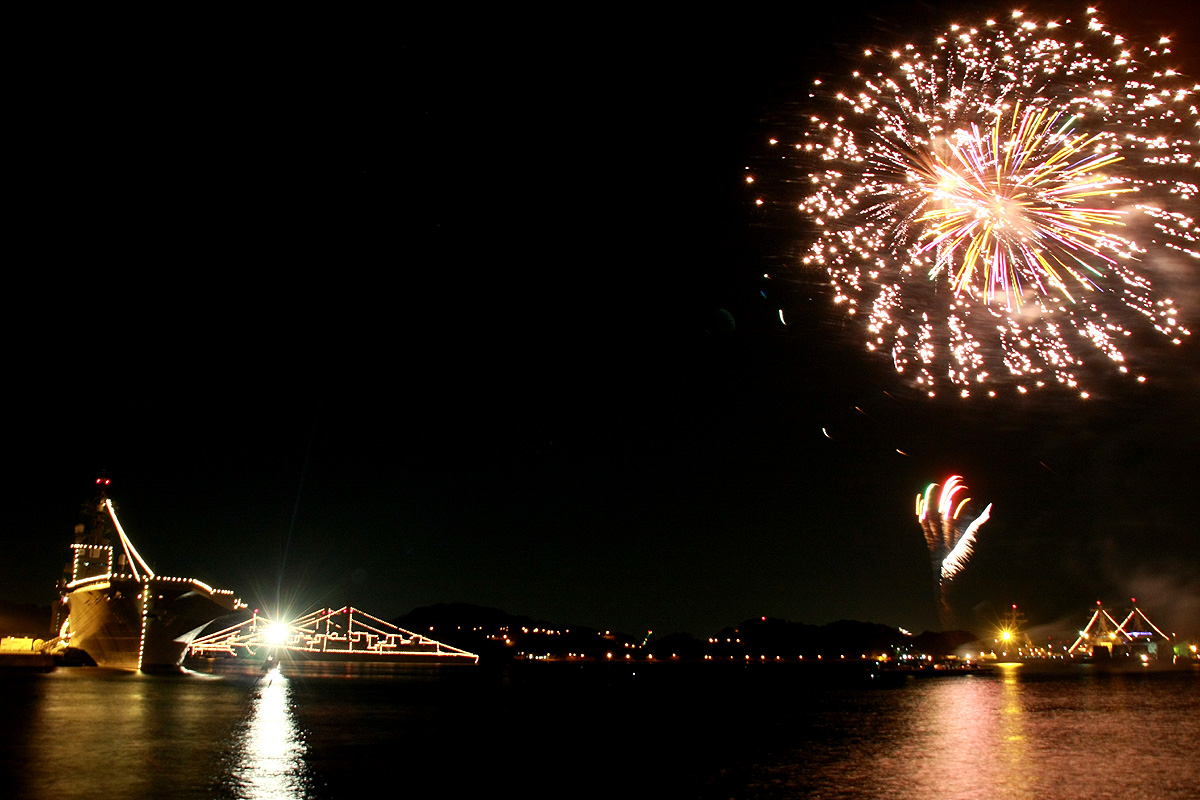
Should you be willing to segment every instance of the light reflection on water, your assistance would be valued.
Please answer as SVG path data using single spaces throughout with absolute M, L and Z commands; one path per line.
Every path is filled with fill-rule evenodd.
M 932 797 L 1016 799 L 1021 798 L 1191 798 L 1200 782 L 1200 678 L 1195 674 L 1106 674 L 1088 673 L 1028 674 L 1023 664 L 999 665 L 995 675 L 912 680 L 893 692 L 847 695 L 829 707 L 823 725 L 793 731 L 793 744 L 752 768 L 753 776 L 741 796 L 758 798 L 797 797 L 922 799 Z M 1105 765 L 1122 764 L 1121 770 L 1106 770 Z
M 1029 778 L 1033 771 L 1026 745 L 1026 731 L 1024 723 L 1025 711 L 1022 704 L 1019 674 L 1022 664 L 1000 664 L 1002 693 L 999 720 L 999 739 L 1001 743 L 997 760 L 1002 775 L 999 779 L 1008 790 L 1018 796 L 1027 796 L 1030 791 Z
M 975 680 L 975 675 L 934 680 L 924 687 L 914 687 L 913 707 L 893 755 L 898 761 L 889 774 L 903 775 L 910 792 L 947 793 L 951 796 L 985 796 L 987 786 L 1004 786 L 1021 797 L 1027 790 L 1023 721 L 1019 697 L 1020 687 L 1012 671 L 1002 670 L 1000 679 Z M 892 743 L 886 735 L 877 739 L 877 747 L 886 751 Z M 996 757 L 981 763 L 979 755 L 994 748 Z
M 278 800 L 307 796 L 309 785 L 304 759 L 306 747 L 291 708 L 291 694 L 288 680 L 275 668 L 260 680 L 246 721 L 234 738 L 240 750 L 236 765 L 232 769 L 231 782 L 238 797 L 247 800 Z
M 910 679 L 887 689 L 796 669 L 714 669 L 702 665 L 622 670 L 562 664 L 369 676 L 146 676 L 95 669 L 61 669 L 47 676 L 0 676 L 0 795 L 40 800 L 180 798 L 353 798 L 369 796 L 381 771 L 402 777 L 409 794 L 490 794 L 517 765 L 529 765 L 549 794 L 584 785 L 592 794 L 629 792 L 630 764 L 643 765 L 637 795 L 731 798 L 1026 798 L 1190 798 L 1200 780 L 1200 673 L 1118 675 L 1075 670 L 1048 676 L 1009 666 L 989 675 Z
M 149 675 L 94 668 L 75 668 L 37 676 L 0 676 L 0 796 L 62 800 L 169 798 L 227 798 L 234 800 L 265 798 L 299 798 L 312 796 L 310 774 L 304 764 L 305 744 L 295 722 L 287 680 L 278 676 L 221 678 L 193 674 Z

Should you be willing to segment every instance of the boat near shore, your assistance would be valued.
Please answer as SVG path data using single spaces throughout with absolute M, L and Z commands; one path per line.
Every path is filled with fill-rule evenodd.
M 0 673 L 23 672 L 50 672 L 56 667 L 52 654 L 42 651 L 43 641 L 26 637 L 4 637 L 0 642 Z
M 287 622 L 273 621 L 255 612 L 244 620 L 197 638 L 189 645 L 186 667 L 208 672 L 236 671 L 263 671 L 279 667 L 291 674 L 374 674 L 459 664 L 478 664 L 478 655 L 395 625 L 352 606 L 321 609 Z
M 82 652 L 99 667 L 146 671 L 178 671 L 189 643 L 211 622 L 246 606 L 230 590 L 216 589 L 199 579 L 159 575 L 148 566 L 123 530 L 111 500 L 105 494 L 102 489 L 96 500 L 85 506 L 84 521 L 77 525 L 71 560 L 59 585 L 60 603 L 56 610 L 60 635 L 47 647 L 63 657 Z

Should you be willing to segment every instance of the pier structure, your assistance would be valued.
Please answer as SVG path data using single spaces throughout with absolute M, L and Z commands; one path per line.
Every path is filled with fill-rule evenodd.
M 250 619 L 195 639 L 189 647 L 189 655 L 196 657 L 252 657 L 262 654 L 287 656 L 295 660 L 321 661 L 406 662 L 478 662 L 479 656 L 414 632 L 403 629 L 351 606 L 338 609 L 321 609 L 288 622 L 273 621 L 255 611 Z

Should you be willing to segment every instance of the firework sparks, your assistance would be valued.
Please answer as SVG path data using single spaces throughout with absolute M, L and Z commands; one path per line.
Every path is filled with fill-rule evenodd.
M 1053 381 L 1081 392 L 1082 352 L 1096 351 L 1128 373 L 1124 348 L 1134 329 L 1145 324 L 1178 345 L 1190 334 L 1172 300 L 1158 295 L 1149 276 L 1200 259 L 1200 230 L 1193 216 L 1200 164 L 1196 144 L 1198 86 L 1169 68 L 1170 42 L 1137 48 L 1093 18 L 1036 23 L 1014 13 L 1013 21 L 971 28 L 954 25 L 927 47 L 910 44 L 889 54 L 868 51 L 866 70 L 854 73 L 856 89 L 835 94 L 833 114 L 809 117 L 809 128 L 796 146 L 817 165 L 800 206 L 819 232 L 802 260 L 828 271 L 837 302 L 866 324 L 868 349 L 889 351 L 897 371 L 915 373 L 915 382 L 932 397 L 946 383 L 967 397 L 974 386 L 993 391 L 1007 374 L 1021 393 Z
M 938 582 L 943 615 L 949 618 L 949 609 L 946 597 L 946 586 L 965 566 L 972 553 L 978 531 L 990 518 L 992 504 L 988 504 L 981 514 L 964 526 L 965 512 L 972 498 L 964 496 L 967 489 L 960 476 L 954 474 L 944 482 L 934 504 L 934 493 L 938 485 L 932 482 L 916 499 L 916 515 L 923 532 L 930 555 L 934 574 Z

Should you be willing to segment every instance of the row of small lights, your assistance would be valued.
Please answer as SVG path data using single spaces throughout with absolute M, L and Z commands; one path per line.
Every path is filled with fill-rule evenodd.
M 515 644 L 514 640 L 503 634 L 487 634 L 485 638 L 496 641 L 503 641 L 506 645 L 511 646 Z M 858 660 L 887 660 L 887 656 L 869 656 L 861 653 Z M 548 658 L 549 654 L 544 656 L 521 653 L 517 655 L 530 659 L 536 658 L 540 659 Z M 621 645 L 628 649 L 635 649 L 641 647 L 636 643 L 626 642 Z M 586 654 L 567 653 L 566 658 L 586 658 Z M 724 643 L 742 643 L 740 638 L 725 638 Z M 707 641 L 711 644 L 721 644 L 722 640 L 716 637 L 710 637 Z M 611 637 L 611 632 L 596 634 L 602 638 Z M 607 652 L 606 659 L 613 659 L 615 655 L 611 652 Z M 775 656 L 774 661 L 781 661 L 786 660 L 781 656 Z M 769 657 L 760 654 L 759 660 L 766 661 Z M 743 660 L 749 660 L 753 657 L 748 654 L 743 656 Z M 481 625 L 470 630 L 477 631 L 483 630 Z M 633 658 L 632 654 L 627 654 L 623 657 L 629 660 Z M 654 660 L 653 654 L 647 654 L 647 660 Z M 714 660 L 714 656 L 706 655 L 705 660 Z M 737 656 L 728 656 L 728 660 L 737 660 Z M 797 660 L 804 661 L 804 655 L 799 655 Z M 823 655 L 817 655 L 816 660 L 823 660 Z M 839 655 L 840 660 L 846 660 L 846 655 Z M 529 628 L 522 628 L 523 632 L 530 633 Z M 430 631 L 434 632 L 434 627 L 430 625 Z M 671 658 L 677 658 L 677 654 L 672 654 Z M 507 625 L 500 630 L 507 631 Z M 457 626 L 457 630 L 462 630 L 462 626 Z M 539 632 L 535 628 L 532 632 Z M 546 629 L 545 633 L 552 633 Z
M 147 582 L 143 587 L 141 598 L 142 604 L 142 610 L 141 631 L 139 643 L 138 666 L 139 671 L 141 670 L 143 661 L 150 599 L 149 596 L 149 586 Z
M 703 659 L 708 661 L 721 660 L 737 661 L 741 660 L 748 661 L 753 660 L 752 656 L 747 654 L 740 659 L 736 656 L 720 657 L 706 654 Z M 757 660 L 764 662 L 770 661 L 783 662 L 791 660 L 804 661 L 805 657 L 801 655 L 794 659 L 789 659 L 782 656 L 769 657 L 765 655 L 760 655 Z M 555 657 L 550 654 L 534 654 L 521 652 L 517 656 L 530 660 L 548 660 Z M 633 661 L 634 655 L 627 653 L 622 658 L 610 651 L 605 653 L 605 660 L 622 660 Z M 870 661 L 883 661 L 890 660 L 885 656 L 874 656 L 860 655 L 857 660 Z M 588 659 L 588 655 L 584 653 L 566 653 L 565 658 L 569 660 Z M 918 660 L 932 660 L 932 656 L 921 656 L 905 659 Z M 645 658 L 648 662 L 656 660 L 654 654 L 647 654 Z M 678 654 L 672 653 L 669 659 L 678 660 Z M 846 655 L 841 655 L 838 660 L 846 660 Z M 818 655 L 815 660 L 823 660 L 823 656 Z
M 857 657 L 857 660 L 881 661 L 887 660 L 887 656 L 869 656 L 864 654 Z M 705 660 L 716 660 L 720 658 L 719 656 L 705 655 Z M 789 660 L 781 656 L 775 656 L 773 660 L 779 662 Z M 738 656 L 730 655 L 726 659 L 732 661 L 738 660 Z M 766 655 L 760 655 L 758 660 L 767 662 L 768 658 Z M 752 660 L 752 656 L 747 654 L 742 657 L 742 660 Z M 805 656 L 799 655 L 795 660 L 800 661 L 805 661 Z M 817 655 L 815 660 L 823 660 L 823 655 Z M 838 660 L 846 660 L 846 655 L 840 655 Z
M 70 590 L 89 582 L 107 580 L 137 580 L 144 583 L 157 582 L 182 583 L 189 583 L 203 589 L 210 594 L 234 595 L 234 591 L 227 589 L 215 589 L 206 583 L 194 578 L 173 577 L 157 575 L 151 578 L 144 579 L 129 573 L 110 573 L 89 577 L 73 581 L 67 585 Z
M 1046 648 L 1033 646 L 1028 649 L 1028 655 L 1044 658 L 1062 658 Z M 503 642 L 511 647 L 516 642 L 505 634 L 488 634 L 486 638 Z M 559 634 L 562 632 L 545 629 L 522 627 L 522 633 L 534 633 Z M 545 660 L 553 657 L 549 654 L 534 654 L 520 653 L 519 656 L 532 660 Z M 872 660 L 885 661 L 890 659 L 887 655 L 872 656 L 861 654 L 858 660 Z M 901 655 L 898 660 L 932 660 L 932 656 L 923 655 L 919 656 Z M 569 659 L 588 658 L 584 653 L 569 653 L 564 656 Z M 724 643 L 741 643 L 741 638 L 725 637 Z M 711 636 L 707 641 L 711 644 L 721 644 L 723 639 Z M 602 638 L 612 637 L 611 631 L 596 634 Z M 639 646 L 634 643 L 623 643 L 624 648 L 635 648 Z M 1026 648 L 1018 648 L 1016 653 L 1026 657 Z M 779 662 L 788 660 L 781 656 L 775 656 L 772 660 Z M 706 655 L 704 660 L 715 660 L 720 657 Z M 741 658 L 746 661 L 754 659 L 747 653 Z M 767 655 L 760 655 L 758 661 L 768 661 Z M 482 631 L 484 626 L 476 626 L 469 630 Z M 606 659 L 616 658 L 612 652 L 607 652 Z M 978 658 L 987 658 L 988 654 L 981 651 Z M 736 661 L 739 657 L 730 655 L 726 659 Z M 632 660 L 632 654 L 626 654 L 625 659 Z M 802 661 L 806 658 L 801 654 L 796 660 Z M 846 660 L 846 655 L 840 655 L 838 660 Z M 653 660 L 654 656 L 648 653 L 647 660 Z M 508 631 L 510 627 L 504 626 L 499 630 Z M 823 660 L 823 655 L 817 655 L 816 660 Z M 434 631 L 434 627 L 430 625 L 430 632 Z M 462 626 L 457 626 L 457 630 L 462 630 Z M 1008 656 L 1005 651 L 1001 656 Z M 673 653 L 672 658 L 679 657 Z M 1062 649 L 1067 650 L 1065 644 Z M 1197 650 L 1193 645 L 1192 650 Z
M 1028 655 L 1046 658 L 1058 657 L 1046 649 L 1037 646 L 1028 648 Z M 485 637 L 491 640 L 501 641 L 510 646 L 515 644 L 514 640 L 505 635 L 497 634 L 490 634 Z M 861 654 L 858 660 L 889 661 L 888 655 L 872 656 Z M 931 656 L 923 655 L 919 656 L 901 655 L 898 660 L 932 660 Z M 543 660 L 551 658 L 550 654 L 539 655 L 520 653 L 519 656 L 529 659 Z M 587 658 L 586 654 L 568 653 L 565 658 Z M 707 641 L 711 644 L 719 644 L 723 641 L 717 637 L 710 637 Z M 726 637 L 724 643 L 741 643 L 740 638 L 730 638 Z M 631 643 L 623 643 L 624 648 L 634 648 L 639 646 Z M 1025 648 L 1017 648 L 1018 655 L 1026 655 Z M 781 661 L 788 660 L 781 656 L 774 656 L 773 661 Z M 767 655 L 760 655 L 758 661 L 768 661 Z M 605 657 L 612 660 L 615 656 L 612 652 L 608 652 Z M 742 660 L 752 660 L 752 656 L 748 654 L 742 656 Z M 704 660 L 714 660 L 718 658 L 707 654 Z M 729 660 L 738 660 L 737 655 L 725 657 Z M 470 630 L 478 631 L 483 630 L 481 625 Z M 978 657 L 986 658 L 987 654 L 981 651 Z M 803 661 L 806 657 L 799 655 L 796 660 Z M 648 653 L 647 660 L 653 660 L 654 656 Z M 845 654 L 839 656 L 839 660 L 846 660 Z M 632 654 L 626 654 L 625 659 L 632 659 Z M 823 660 L 823 655 L 817 655 L 816 660 Z M 529 628 L 522 628 L 523 632 L 530 633 Z M 457 630 L 462 630 L 462 626 L 457 626 Z M 1007 656 L 1007 651 L 1000 655 Z M 673 653 L 671 658 L 678 658 Z M 435 630 L 432 625 L 429 631 Z M 602 637 L 607 634 L 597 634 Z M 545 633 L 552 633 L 546 629 Z M 503 630 L 509 630 L 506 626 Z M 538 632 L 537 628 L 532 632 Z
M 521 632 L 527 634 L 562 635 L 571 633 L 570 629 L 556 630 L 548 628 L 534 628 L 522 627 Z M 597 630 L 596 635 L 600 638 L 611 638 L 615 635 L 610 631 L 598 632 Z M 497 630 L 501 633 L 507 633 L 511 632 L 510 626 L 500 626 Z M 485 626 L 475 626 L 468 629 L 474 632 L 484 631 Z M 463 630 L 463 625 L 455 626 L 457 630 Z M 428 628 L 432 633 L 435 629 L 435 625 Z M 494 637 L 498 634 L 489 634 L 489 637 Z
M 570 634 L 570 629 L 558 630 L 554 630 L 547 628 L 536 628 L 530 629 L 526 627 L 522 627 L 521 632 L 527 634 L 559 635 Z M 510 632 L 509 626 L 503 626 L 498 629 L 499 634 L 488 634 L 486 638 L 497 638 L 502 634 Z M 474 632 L 484 631 L 484 626 L 476 626 L 468 629 Z M 463 631 L 463 626 L 459 625 L 455 630 Z M 434 632 L 435 626 L 429 626 L 429 631 Z M 609 634 L 596 634 L 602 637 Z
M 80 551 L 85 548 L 96 550 L 108 550 L 107 565 L 106 570 L 111 574 L 112 570 L 112 556 L 113 548 L 109 545 L 91 545 L 76 543 L 71 545 L 74 552 L 73 557 L 72 575 L 73 581 L 78 580 Z

